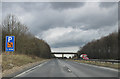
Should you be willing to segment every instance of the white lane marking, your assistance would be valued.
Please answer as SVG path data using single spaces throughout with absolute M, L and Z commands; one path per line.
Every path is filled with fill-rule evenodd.
M 106 67 L 98 66 L 90 64 L 83 63 L 75 62 L 76 63 L 85 65 L 94 67 L 98 68 L 105 69 L 118 72 L 118 70 L 116 69 Z
M 47 63 L 49 61 L 42 63 L 41 64 L 30 69 L 19 74 L 12 78 L 10 79 L 14 79 L 15 77 L 19 77 L 25 74 L 26 73 L 30 72 L 32 70 L 37 69 L 35 68 L 40 67 Z
M 68 66 L 64 65 L 63 66 L 63 67 L 67 67 L 67 71 L 70 72 L 72 72 Z M 63 64 L 59 59 L 58 61 Z
M 69 69 L 68 67 L 68 71 L 71 72 L 73 72 Z

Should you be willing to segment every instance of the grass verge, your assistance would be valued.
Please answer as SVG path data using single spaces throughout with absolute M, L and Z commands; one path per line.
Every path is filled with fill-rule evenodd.
M 76 61 L 76 62 L 89 64 L 100 66 L 113 68 L 118 69 L 120 68 L 120 63 L 116 63 L 106 62 L 92 61 L 80 60 L 73 60 L 71 61 Z
M 2 54 L 2 71 L 12 69 L 14 67 L 19 67 L 26 64 L 33 63 L 35 62 L 44 60 L 44 59 L 37 57 L 33 56 L 29 56 L 20 54 Z

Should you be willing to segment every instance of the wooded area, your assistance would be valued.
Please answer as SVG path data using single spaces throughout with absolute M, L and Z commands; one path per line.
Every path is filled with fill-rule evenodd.
M 36 37 L 29 32 L 29 30 L 26 25 L 22 24 L 18 19 L 16 16 L 12 15 L 8 15 L 5 19 L 4 21 L 3 19 L 2 28 L 2 50 L 5 51 L 5 37 L 8 36 L 12 35 L 15 36 L 15 41 L 16 39 L 15 44 L 16 46 L 15 51 L 16 49 L 15 53 L 30 55 L 33 55 L 44 58 L 50 58 L 51 53 L 50 55 L 51 50 L 50 47 L 44 40 L 36 38 Z
M 118 40 L 120 40 L 120 32 L 119 30 L 119 34 L 118 36 L 118 32 L 115 32 L 107 36 L 100 38 L 102 39 L 95 40 L 86 44 L 86 45 L 81 48 L 83 49 L 79 49 L 78 53 L 79 55 L 84 53 L 87 54 L 90 59 L 120 59 L 119 55 L 118 54 L 118 46 L 119 48 L 120 48 L 118 45 L 118 41 L 119 43 L 119 45 L 120 45 L 120 43 Z

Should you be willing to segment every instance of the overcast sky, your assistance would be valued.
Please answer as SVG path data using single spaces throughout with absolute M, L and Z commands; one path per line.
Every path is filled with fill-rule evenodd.
M 6 2 L 2 3 L 2 12 L 3 20 L 7 14 L 13 14 L 17 16 L 21 22 L 27 25 L 30 30 L 30 32 L 36 36 L 38 38 L 45 40 L 51 47 L 52 51 L 62 51 L 77 52 L 80 47 L 93 40 L 98 39 L 109 34 L 110 33 L 117 31 L 118 27 L 118 4 L 115 2 L 24 2 L 26 3 L 20 2 Z

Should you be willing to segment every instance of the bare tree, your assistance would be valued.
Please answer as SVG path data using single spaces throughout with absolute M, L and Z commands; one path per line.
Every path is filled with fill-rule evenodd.
M 3 27 L 2 28 L 3 31 L 1 32 L 3 33 L 2 38 L 3 38 L 2 41 L 2 45 L 3 49 L 2 49 L 4 52 L 5 48 L 5 37 L 8 35 L 14 35 L 16 40 L 16 52 L 19 53 L 30 55 L 35 55 L 40 57 L 49 58 L 50 58 L 50 54 L 51 50 L 48 44 L 43 40 L 37 38 L 29 32 L 29 31 L 26 25 L 21 23 L 15 15 L 8 15 L 5 19 L 2 24 Z

